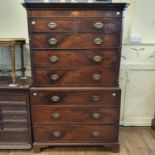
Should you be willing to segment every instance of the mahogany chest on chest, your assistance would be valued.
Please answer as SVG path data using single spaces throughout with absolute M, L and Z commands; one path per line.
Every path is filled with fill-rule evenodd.
M 118 83 L 120 61 L 121 49 L 122 23 L 122 15 L 126 4 L 123 3 L 119 4 L 90 4 L 78 4 L 80 3 L 69 4 L 65 3 L 61 4 L 54 3 L 46 4 L 40 3 L 24 4 L 27 9 L 31 54 L 33 85 L 30 92 L 30 96 L 32 119 L 34 141 L 33 146 L 35 152 L 39 152 L 43 148 L 50 146 L 107 146 L 112 148 L 113 152 L 119 152 L 119 128 L 120 100 L 121 92 Z

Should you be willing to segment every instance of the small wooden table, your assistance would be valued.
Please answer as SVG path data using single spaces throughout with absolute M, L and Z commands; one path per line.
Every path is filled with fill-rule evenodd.
M 24 60 L 23 47 L 26 42 L 26 40 L 22 38 L 6 38 L 4 39 L 0 38 L 0 45 L 3 46 L 9 46 L 10 48 L 10 59 L 12 67 L 11 78 L 12 78 L 12 82 L 9 86 L 15 87 L 16 85 L 17 87 L 16 80 L 16 71 L 15 56 L 15 48 L 18 44 L 20 46 L 21 56 L 21 69 L 20 69 L 22 73 L 22 76 L 25 77 L 25 71 Z

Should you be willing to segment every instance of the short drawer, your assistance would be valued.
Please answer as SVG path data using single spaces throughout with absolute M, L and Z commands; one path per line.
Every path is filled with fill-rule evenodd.
M 78 22 L 77 23 L 77 32 L 93 32 L 110 33 L 120 33 L 121 27 L 121 19 L 119 18 L 79 18 Z
M 27 120 L 28 119 L 27 112 L 24 112 L 20 111 L 18 112 L 14 111 L 16 112 L 13 111 L 9 112 L 11 111 L 7 112 L 9 111 L 3 111 L 1 115 L 2 115 L 2 120 L 6 120 L 4 121 L 9 120 Z
M 54 50 L 50 51 L 44 50 L 39 50 L 37 51 L 32 51 L 32 56 L 33 60 L 32 62 L 34 67 L 53 67 L 51 68 L 58 67 L 80 67 L 93 65 L 94 66 L 101 66 L 99 65 L 106 66 L 114 66 L 118 65 L 120 52 L 117 50 L 90 50 L 92 51 L 88 50 Z
M 4 91 L 2 92 L 0 92 L 0 102 L 6 101 L 10 102 L 8 101 L 16 101 L 20 102 L 21 101 L 25 101 L 26 103 L 26 95 L 22 93 L 18 92 L 11 92 L 5 91 L 7 92 Z
M 2 112 L 9 111 L 15 111 L 13 112 L 18 111 L 25 111 L 26 113 L 27 109 L 26 105 L 22 105 L 18 104 L 20 105 L 16 104 L 10 104 L 12 103 L 8 104 L 4 105 L 6 104 L 2 105 L 1 106 L 1 110 Z
M 113 126 L 95 125 L 53 125 L 45 125 L 47 126 L 35 125 L 37 126 L 33 126 L 34 132 L 34 141 L 36 142 L 55 143 L 59 142 L 66 143 L 70 143 L 70 142 L 74 143 L 79 143 L 80 146 L 80 143 L 96 143 L 113 142 L 117 142 L 118 140 L 118 126 Z
M 3 120 L 2 123 L 2 127 L 5 131 L 5 129 L 11 129 L 9 130 L 13 129 L 17 129 L 15 130 L 20 129 L 27 129 L 28 127 L 27 122 L 28 121 L 24 119 L 22 120 Z
M 75 32 L 76 28 L 76 26 L 75 19 L 58 18 L 48 18 L 44 17 L 46 18 L 31 18 L 29 19 L 29 23 L 30 31 L 33 32 Z
M 64 89 L 63 87 L 63 91 L 60 87 L 59 89 L 53 88 L 32 87 L 30 93 L 31 106 L 32 105 L 74 105 L 78 106 L 83 105 L 93 105 L 91 106 L 98 105 L 107 106 L 116 105 L 120 105 L 120 99 L 121 93 L 120 89 L 114 88 L 111 89 L 111 88 L 104 89 L 100 88 L 90 89 L 92 88 L 87 89 L 77 88 L 74 89 L 70 88 Z
M 6 142 L 10 143 L 15 142 L 13 143 L 24 142 L 28 142 L 29 139 L 27 138 L 29 138 L 28 133 L 24 132 L 9 131 L 0 131 L 0 142 L 4 142 L 2 143 Z
M 32 34 L 31 37 L 31 45 L 33 49 L 90 49 L 109 47 L 120 47 L 120 35 L 102 34 L 63 34 L 55 34 L 57 33 L 52 34 L 48 33 L 49 34 Z
M 119 116 L 119 106 L 117 107 L 105 107 L 87 106 L 77 106 L 79 107 L 73 106 L 68 107 L 64 106 L 57 106 L 53 107 L 49 106 L 32 106 L 31 108 L 33 112 L 32 114 L 32 118 L 33 124 L 79 124 L 118 124 Z
M 118 69 L 115 67 L 104 68 L 104 67 L 95 68 L 87 67 L 88 68 L 72 69 L 33 69 L 33 75 L 34 85 L 41 86 L 116 86 L 117 84 L 117 79 Z

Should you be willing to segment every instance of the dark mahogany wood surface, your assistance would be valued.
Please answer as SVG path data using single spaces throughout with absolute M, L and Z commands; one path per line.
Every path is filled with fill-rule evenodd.
M 61 33 L 68 32 L 92 32 L 113 33 L 120 33 L 121 27 L 121 17 L 120 19 L 112 18 L 82 18 L 84 17 L 78 18 L 57 18 L 51 17 L 43 18 L 39 17 L 41 18 L 30 18 L 29 24 L 31 33 L 32 32 L 63 32 Z M 103 28 L 99 29 L 95 28 L 95 23 L 96 23 L 99 22 L 103 23 Z M 54 29 L 50 29 L 48 26 L 49 23 L 56 23 L 57 27 Z
M 106 50 L 66 50 L 42 50 L 32 51 L 33 60 L 32 62 L 34 67 L 48 67 L 55 68 L 60 67 L 62 68 L 67 67 L 65 68 L 72 67 L 80 67 L 93 65 L 94 66 L 115 66 L 119 64 L 119 53 L 118 49 L 114 50 L 108 50 L 108 49 Z M 95 56 L 100 56 L 101 58 L 102 59 L 98 62 L 95 62 L 94 59 Z M 51 60 L 53 57 L 57 57 L 57 61 L 56 62 L 52 62 Z
M 34 152 L 40 152 L 41 149 L 49 146 L 80 145 L 103 145 L 112 147 L 114 153 L 119 151 L 118 133 L 118 129 L 120 110 L 120 100 L 121 92 L 118 86 L 118 80 L 121 52 L 122 30 L 122 19 L 123 11 L 128 4 L 122 3 L 110 3 L 106 4 L 100 3 L 56 3 L 28 3 L 24 4 L 27 10 L 31 52 L 32 71 L 33 79 L 33 85 L 30 91 L 31 109 L 34 140 Z
M 94 106 L 100 106 L 98 105 L 104 106 L 119 105 L 120 103 L 120 98 L 121 92 L 120 94 L 120 89 L 112 89 L 108 90 L 104 89 L 100 90 L 96 89 L 82 90 L 68 89 L 62 90 L 56 88 L 52 89 L 43 89 L 40 87 L 38 88 L 31 88 L 31 92 L 30 94 L 31 100 L 33 105 L 56 105 L 62 106 L 63 105 L 70 105 L 83 106 L 87 105 Z M 52 97 L 57 96 L 59 99 L 58 101 L 54 101 L 53 102 Z
M 81 86 L 109 86 L 113 87 L 113 86 L 117 85 L 117 78 L 118 72 L 116 67 L 102 68 L 104 67 L 100 68 L 94 67 L 96 68 L 90 67 L 92 68 L 88 67 L 87 68 L 73 69 L 75 68 L 57 69 L 35 69 L 33 70 L 34 78 L 34 85 L 41 86 Z M 53 75 L 57 75 L 59 76 L 57 80 L 52 80 L 51 77 Z M 99 80 L 94 80 L 94 76 L 100 76 Z
M 83 107 L 77 106 L 79 107 L 73 106 L 68 107 L 64 106 L 32 106 L 33 113 L 32 116 L 32 120 L 34 124 L 116 124 L 118 123 L 119 113 L 119 107 L 107 107 L 101 108 L 103 107 L 87 106 Z M 94 115 L 96 114 L 98 118 L 93 118 L 95 117 Z M 61 116 L 56 116 L 59 115 Z M 59 118 L 54 118 L 57 117 Z
M 34 127 L 35 141 L 40 142 L 49 143 L 70 143 L 68 142 L 76 143 L 80 145 L 80 143 L 96 143 L 113 142 L 117 142 L 118 138 L 118 126 L 111 126 L 97 125 L 91 126 L 93 125 L 69 125 L 71 126 L 65 125 L 45 125 L 43 126 L 39 125 L 35 125 Z M 53 134 L 56 130 L 57 131 L 61 133 L 60 137 L 54 137 Z M 93 131 L 94 132 L 98 133 L 96 137 L 94 136 L 93 135 Z M 60 144 L 56 144 L 58 145 Z
M 120 37 L 119 35 L 115 35 L 107 34 L 106 35 L 100 34 L 67 34 L 63 33 L 59 34 L 53 34 L 47 33 L 49 34 L 32 34 L 31 39 L 32 50 L 33 49 L 92 49 L 107 48 L 111 48 L 111 47 L 115 48 L 119 48 L 120 46 Z M 53 38 L 57 40 L 57 44 L 55 45 L 53 45 L 49 44 L 49 40 L 52 38 Z M 96 40 L 98 38 L 102 40 L 102 43 L 97 45 L 94 42 L 95 38 Z

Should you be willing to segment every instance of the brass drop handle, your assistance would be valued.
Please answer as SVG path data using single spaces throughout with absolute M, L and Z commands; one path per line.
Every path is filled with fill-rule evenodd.
M 95 28 L 99 30 L 103 29 L 104 25 L 102 22 L 96 22 L 94 25 Z
M 52 56 L 49 58 L 50 62 L 54 63 L 58 62 L 59 58 L 56 56 Z
M 56 119 L 58 119 L 62 116 L 58 113 L 53 113 L 51 116 L 51 118 Z
M 93 101 L 99 101 L 100 100 L 100 96 L 93 95 L 95 96 L 92 96 Z
M 49 44 L 54 46 L 55 45 L 59 42 L 58 41 L 56 38 L 50 38 L 48 42 L 49 42 Z
M 57 28 L 57 24 L 54 22 L 50 22 L 48 25 L 49 29 L 53 30 Z
M 58 96 L 52 96 L 51 99 L 53 102 L 58 102 L 60 99 L 60 97 Z
M 97 45 L 101 45 L 103 43 L 103 39 L 99 38 L 95 38 L 94 40 L 94 44 Z
M 92 136 L 96 138 L 100 137 L 100 133 L 97 131 L 93 131 L 92 134 Z
M 58 74 L 53 74 L 50 76 L 51 80 L 55 81 L 59 79 L 60 78 Z
M 60 138 L 62 135 L 63 134 L 59 131 L 55 131 L 52 133 L 53 137 L 58 138 Z
M 100 113 L 93 113 L 91 116 L 93 117 L 91 118 L 98 119 L 102 116 L 101 115 Z
M 101 75 L 99 74 L 93 74 L 92 78 L 96 81 L 99 81 L 101 79 Z
M 97 63 L 98 63 L 102 61 L 102 57 L 99 55 L 97 55 L 93 57 L 92 60 Z

